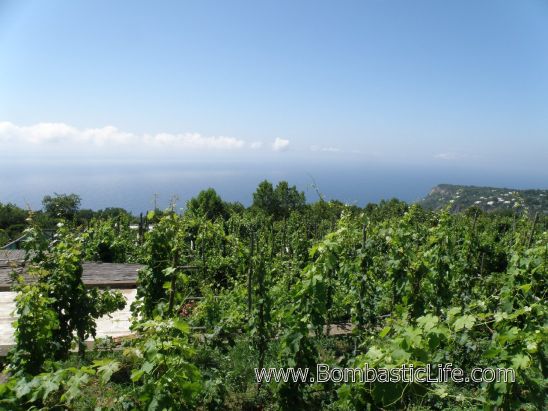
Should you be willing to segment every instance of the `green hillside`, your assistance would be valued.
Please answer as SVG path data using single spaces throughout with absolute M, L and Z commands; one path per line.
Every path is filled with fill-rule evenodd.
M 418 202 L 427 209 L 439 209 L 451 202 L 453 211 L 463 210 L 471 206 L 476 206 L 485 211 L 500 211 L 526 208 L 531 213 L 541 212 L 542 213 L 548 213 L 548 190 L 535 189 L 521 190 L 505 188 L 485 187 L 469 186 L 445 184 L 440 184 L 433 188 L 427 196 Z

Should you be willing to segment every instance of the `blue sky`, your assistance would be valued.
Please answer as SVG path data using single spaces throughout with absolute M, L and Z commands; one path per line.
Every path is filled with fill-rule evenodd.
M 200 1 L 0 1 L 0 144 L 20 163 L 58 158 L 65 161 L 79 157 L 100 161 L 119 158 L 122 153 L 133 159 L 146 158 L 158 161 L 178 159 L 240 161 L 359 163 L 459 167 L 519 172 L 548 177 L 548 4 L 540 0 L 510 1 Z

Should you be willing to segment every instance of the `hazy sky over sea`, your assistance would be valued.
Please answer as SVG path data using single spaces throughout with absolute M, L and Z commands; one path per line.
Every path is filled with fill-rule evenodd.
M 306 189 L 312 174 L 320 186 L 347 201 L 365 201 L 396 196 L 411 200 L 438 182 L 547 188 L 548 165 L 548 3 L 541 0 L 515 1 L 268 1 L 20 1 L 0 0 L 0 201 L 33 202 L 53 190 L 82 192 L 93 207 L 119 201 L 134 209 L 144 208 L 153 192 L 184 196 L 211 185 L 232 199 L 248 203 L 249 192 L 262 178 L 288 178 Z

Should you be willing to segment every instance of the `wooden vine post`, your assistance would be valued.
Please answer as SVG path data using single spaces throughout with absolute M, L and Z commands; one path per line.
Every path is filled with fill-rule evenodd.
M 248 312 L 248 316 L 251 317 L 252 303 L 252 285 L 253 267 L 254 245 L 254 232 L 252 230 L 250 240 L 250 250 L 249 265 L 247 283 L 247 298 Z
M 538 220 L 538 212 L 536 212 L 535 215 L 532 226 L 530 234 L 528 239 L 527 248 L 530 248 L 533 240 L 537 222 Z
M 144 225 L 143 214 L 141 211 L 140 216 L 138 230 L 138 238 L 139 244 L 143 244 L 144 236 Z
M 257 340 L 258 357 L 258 369 L 260 370 L 264 368 L 265 359 L 268 343 L 268 338 L 266 324 L 267 306 L 266 308 L 268 298 L 265 285 L 265 269 L 264 260 L 261 258 L 258 265 L 257 278 L 257 292 L 258 296 L 257 313 L 257 335 L 258 341 Z M 258 382 L 257 390 L 260 391 L 261 386 L 261 382 Z
M 194 270 L 198 268 L 195 266 L 186 265 L 180 266 L 176 266 L 179 258 L 179 252 L 180 251 L 176 250 L 173 257 L 173 265 L 174 269 L 171 275 L 171 282 L 169 299 L 168 306 L 168 315 L 171 316 L 173 312 L 173 309 L 175 301 L 175 297 L 177 289 L 177 274 L 179 270 Z
M 365 309 L 366 290 L 365 288 L 367 284 L 367 279 L 366 270 L 362 262 L 361 267 L 361 280 L 359 283 L 359 305 L 358 326 L 360 329 L 364 329 Z M 367 236 L 367 228 L 366 224 L 362 224 L 362 258 L 365 258 L 365 251 Z M 356 341 L 353 342 L 356 344 Z M 353 349 L 356 350 L 356 347 Z

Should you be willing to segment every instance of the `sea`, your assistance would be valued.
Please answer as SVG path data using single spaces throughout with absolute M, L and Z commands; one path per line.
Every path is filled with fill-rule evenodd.
M 308 202 L 316 201 L 320 192 L 325 199 L 336 199 L 346 203 L 362 206 L 385 199 L 397 198 L 409 202 L 420 200 L 436 185 L 442 183 L 513 188 L 517 189 L 536 188 L 546 188 L 547 178 L 543 175 L 524 172 L 496 171 L 466 167 L 451 166 L 376 164 L 343 164 L 294 162 L 290 163 L 264 162 L 168 162 L 118 162 L 82 163 L 74 162 L 0 163 L 0 203 L 12 203 L 35 210 L 41 209 L 41 201 L 44 195 L 77 193 L 82 199 L 81 207 L 97 210 L 109 207 L 122 207 L 136 214 L 158 207 L 166 208 L 174 202 L 177 208 L 184 209 L 186 202 L 205 188 L 214 188 L 225 201 L 237 201 L 247 206 L 252 203 L 252 195 L 259 183 L 265 179 L 275 183 L 284 179 L 304 192 Z

